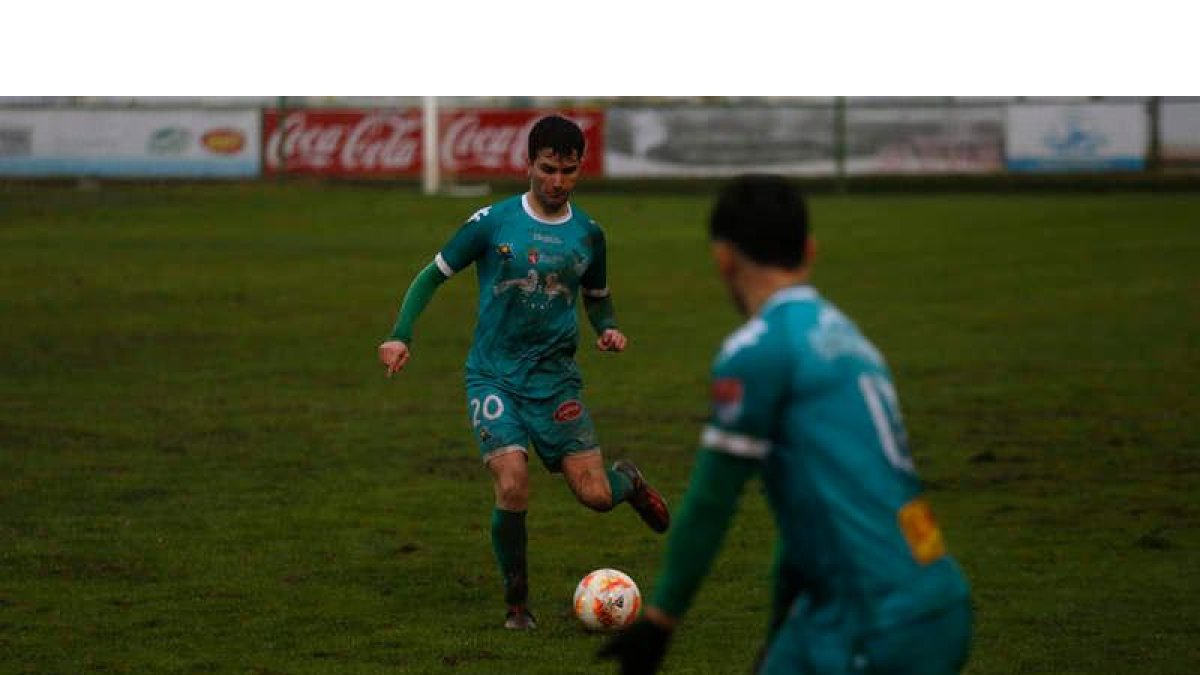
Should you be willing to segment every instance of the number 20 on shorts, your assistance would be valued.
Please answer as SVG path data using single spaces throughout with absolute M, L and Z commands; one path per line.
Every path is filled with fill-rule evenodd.
M 482 401 L 478 398 L 473 398 L 469 401 L 473 427 L 478 427 L 481 423 L 480 416 L 489 421 L 497 420 L 504 412 L 504 404 L 502 399 L 495 394 L 489 394 L 482 399 Z

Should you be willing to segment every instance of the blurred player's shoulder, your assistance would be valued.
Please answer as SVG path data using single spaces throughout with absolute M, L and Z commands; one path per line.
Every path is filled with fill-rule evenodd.
M 724 340 L 716 358 L 716 364 L 725 362 L 740 354 L 748 351 L 760 343 L 769 330 L 768 325 L 762 316 L 755 316 L 729 334 Z

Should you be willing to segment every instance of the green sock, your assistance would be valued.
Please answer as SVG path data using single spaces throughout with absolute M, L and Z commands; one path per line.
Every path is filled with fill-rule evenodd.
M 612 505 L 615 506 L 625 501 L 626 497 L 633 487 L 632 481 L 624 474 L 609 468 L 606 473 L 612 496 Z
M 526 551 L 527 547 L 526 511 L 514 512 L 494 507 L 491 522 L 491 533 L 493 549 L 503 581 L 505 592 L 505 602 L 509 605 L 525 605 L 528 593 Z

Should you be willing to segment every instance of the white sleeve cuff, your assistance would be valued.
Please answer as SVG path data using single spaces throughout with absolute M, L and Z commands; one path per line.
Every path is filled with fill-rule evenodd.
M 594 298 L 604 298 L 610 296 L 610 290 L 606 287 L 602 289 L 588 289 L 586 288 L 582 289 L 582 293 L 587 297 Z

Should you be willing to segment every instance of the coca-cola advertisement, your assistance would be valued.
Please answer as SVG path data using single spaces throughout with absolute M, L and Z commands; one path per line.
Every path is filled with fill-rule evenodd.
M 519 177 L 526 175 L 528 163 L 528 134 L 535 122 L 548 113 L 544 111 L 526 110 L 460 110 L 439 114 L 439 161 L 443 171 L 461 175 Z M 582 174 L 595 175 L 602 173 L 603 161 L 604 113 L 599 111 L 573 111 L 562 114 L 577 123 L 584 132 L 586 146 L 581 168 Z
M 289 173 L 334 176 L 419 176 L 423 166 L 423 124 L 420 110 L 331 110 L 299 109 L 287 111 L 265 110 L 263 124 L 263 164 L 268 174 Z M 442 172 L 471 177 L 522 177 L 526 175 L 528 133 L 535 122 L 547 112 L 532 110 L 456 110 L 439 113 L 439 161 Z M 586 174 L 602 173 L 604 114 L 598 111 L 578 111 L 565 114 L 581 126 L 588 146 L 580 169 Z
M 421 116 L 419 110 L 323 110 L 301 109 L 281 113 L 276 110 L 264 110 L 263 132 L 264 144 L 263 166 L 268 174 L 291 173 L 347 176 L 364 175 L 404 175 L 418 173 L 422 166 Z

